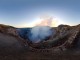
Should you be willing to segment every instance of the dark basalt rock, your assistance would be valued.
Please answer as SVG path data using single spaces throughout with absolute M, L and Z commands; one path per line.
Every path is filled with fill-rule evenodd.
M 16 28 L 4 25 L 0 25 L 0 55 L 10 54 L 14 54 L 24 52 L 26 50 L 27 52 L 28 48 L 28 45 L 26 41 L 20 37 L 17 33 Z
M 46 38 L 47 40 L 42 41 L 38 43 L 33 43 L 30 41 L 29 41 L 27 37 L 23 38 L 24 36 L 19 35 L 19 30 L 17 30 L 17 28 L 9 26 L 3 25 L 1 23 L 0 28 L 0 59 L 1 57 L 2 55 L 7 55 L 5 56 L 9 55 L 11 56 L 11 54 L 15 56 L 17 56 L 19 57 L 14 58 L 12 55 L 11 59 L 8 59 L 9 58 L 11 57 L 8 57 L 7 59 L 10 60 L 21 60 L 19 59 L 24 60 L 33 60 L 38 57 L 38 59 L 43 58 L 41 57 L 45 58 L 43 57 L 48 58 L 53 58 L 57 60 L 59 60 L 58 57 L 61 58 L 65 58 L 62 60 L 66 59 L 66 55 L 69 59 L 70 56 L 70 58 L 72 57 L 72 60 L 75 60 L 73 59 L 74 57 L 72 56 L 77 55 L 80 55 L 80 25 L 75 26 L 61 25 L 57 27 L 52 27 L 52 30 L 55 30 L 56 32 L 55 36 L 54 34 L 53 34 L 47 38 Z M 5 58 L 2 57 L 2 59 L 1 58 L 0 60 L 5 60 Z M 25 32 L 24 32 L 21 30 L 24 34 Z M 21 54 L 21 56 L 18 56 L 19 55 Z M 26 32 L 27 34 L 28 32 L 28 31 Z
M 42 49 L 43 51 L 45 48 L 46 50 L 49 49 L 49 50 L 51 49 L 55 52 L 54 50 L 58 48 L 59 50 L 58 51 L 62 51 L 63 52 L 65 51 L 65 52 L 73 49 L 74 50 L 75 49 L 75 46 L 78 46 L 77 48 L 79 47 L 79 40 L 80 40 L 80 37 L 79 37 L 80 35 L 79 34 L 80 34 L 80 25 L 77 25 L 77 26 L 68 26 L 68 25 L 61 25 L 55 28 L 52 28 L 56 30 L 56 34 L 54 36 L 51 36 L 51 38 L 46 41 L 44 41 L 42 43 L 32 44 L 31 45 L 33 48 L 37 49 L 37 50 Z M 53 49 L 52 49 L 53 48 Z

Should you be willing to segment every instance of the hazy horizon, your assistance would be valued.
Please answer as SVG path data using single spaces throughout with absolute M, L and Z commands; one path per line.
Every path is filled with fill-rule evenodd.
M 53 23 L 54 24 L 50 25 L 54 27 L 59 25 L 61 24 L 74 25 L 78 25 L 80 22 L 80 17 L 79 19 L 80 15 L 80 0 L 0 0 L 0 24 L 10 25 L 16 27 L 30 27 L 34 26 L 38 23 L 42 21 L 41 20 L 40 17 L 43 16 L 47 15 L 50 16 L 54 18 L 55 17 L 56 19 L 55 22 L 53 18 Z

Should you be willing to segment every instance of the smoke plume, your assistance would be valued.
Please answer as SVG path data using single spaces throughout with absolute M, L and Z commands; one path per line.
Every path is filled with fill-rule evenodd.
M 27 39 L 33 42 L 33 43 L 37 43 L 43 41 L 47 38 L 51 36 L 53 34 L 55 34 L 55 30 L 52 30 L 51 26 L 50 28 L 53 18 L 54 17 L 46 16 L 41 19 L 43 19 L 40 23 L 35 25 L 35 27 L 33 27 L 30 29 L 25 28 L 23 29 L 19 29 L 18 32 L 21 37 L 25 39 Z
M 29 38 L 33 43 L 37 43 L 44 40 L 46 38 L 52 35 L 52 32 L 51 27 L 47 26 L 36 26 L 32 28 L 30 33 L 31 35 L 30 34 Z
M 36 24 L 36 26 L 51 26 L 53 18 L 54 17 L 46 16 L 42 18 L 41 17 L 42 21 L 41 22 Z

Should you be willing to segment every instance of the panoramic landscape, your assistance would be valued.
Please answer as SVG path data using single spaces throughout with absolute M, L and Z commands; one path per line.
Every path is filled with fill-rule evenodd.
M 0 0 L 0 60 L 80 60 L 80 1 L 78 0 Z
M 57 27 L 42 26 L 38 26 L 30 28 L 16 28 L 11 26 L 0 24 L 0 59 L 3 60 L 39 60 L 41 59 L 46 60 L 44 59 L 48 60 L 46 59 L 53 60 L 64 60 L 67 59 L 65 60 L 73 59 L 71 60 L 79 59 L 80 51 L 80 25 L 73 26 L 65 25 L 60 25 Z

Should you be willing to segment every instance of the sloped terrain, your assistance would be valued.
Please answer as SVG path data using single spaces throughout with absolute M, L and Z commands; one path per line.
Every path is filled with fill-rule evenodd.
M 33 43 L 28 39 L 28 35 L 27 33 L 31 30 L 27 30 L 26 34 L 24 35 L 24 32 L 21 36 L 21 34 L 19 34 L 19 30 L 20 30 L 18 27 L 18 29 L 14 27 L 3 25 L 1 23 L 0 28 L 0 60 L 54 60 L 52 59 L 57 60 L 80 60 L 79 56 L 80 54 L 80 25 L 73 26 L 63 25 L 59 25 L 58 27 L 54 27 L 54 29 L 52 26 L 52 31 L 55 30 L 56 32 L 55 36 L 53 33 L 51 36 L 50 36 L 45 39 L 47 40 L 44 40 L 38 43 Z M 23 30 L 20 31 L 22 32 L 23 32 Z M 24 29 L 25 32 L 26 30 Z M 25 38 L 23 37 L 25 36 Z
M 15 28 L 13 27 L 2 25 L 0 25 L 0 55 L 2 55 L 15 54 L 20 52 L 24 52 L 25 49 L 29 47 L 28 46 L 24 39 L 20 38 L 17 33 Z

